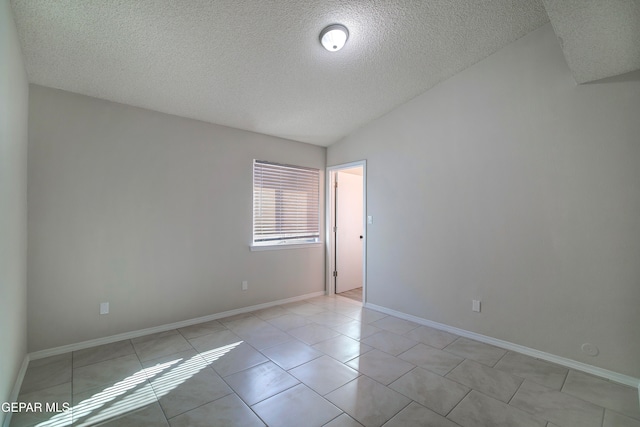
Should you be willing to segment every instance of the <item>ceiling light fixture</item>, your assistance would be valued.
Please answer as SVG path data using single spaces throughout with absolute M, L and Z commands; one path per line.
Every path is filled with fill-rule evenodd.
M 334 52 L 340 50 L 345 44 L 348 38 L 349 33 L 346 27 L 342 25 L 338 24 L 333 24 L 335 25 L 330 25 L 323 29 L 320 34 L 320 41 L 324 48 L 329 51 Z

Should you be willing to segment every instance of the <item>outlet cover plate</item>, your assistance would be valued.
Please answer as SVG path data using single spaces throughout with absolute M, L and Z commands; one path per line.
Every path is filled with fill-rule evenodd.
M 100 305 L 100 313 L 101 315 L 110 313 L 109 312 L 109 302 L 101 302 Z
M 480 300 L 472 300 L 472 310 L 475 312 L 480 312 L 481 310 L 481 304 Z

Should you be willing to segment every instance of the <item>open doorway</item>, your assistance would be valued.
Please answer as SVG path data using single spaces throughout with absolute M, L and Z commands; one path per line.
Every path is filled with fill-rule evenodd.
M 328 187 L 327 202 L 328 214 L 327 239 L 329 256 L 327 289 L 329 294 L 336 294 L 362 302 L 366 301 L 366 282 L 365 277 L 366 243 L 365 217 L 366 205 L 366 163 L 362 161 L 328 168 Z

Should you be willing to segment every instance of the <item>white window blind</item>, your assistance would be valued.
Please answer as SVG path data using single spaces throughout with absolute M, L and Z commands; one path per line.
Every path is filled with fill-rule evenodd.
M 253 242 L 258 245 L 315 242 L 319 241 L 319 170 L 295 166 L 277 164 L 264 161 L 254 160 L 253 221 Z

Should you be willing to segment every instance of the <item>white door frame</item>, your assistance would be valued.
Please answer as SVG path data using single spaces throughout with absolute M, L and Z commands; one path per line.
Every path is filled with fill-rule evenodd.
M 326 168 L 326 177 L 325 190 L 326 188 L 325 219 L 326 265 L 326 284 L 325 291 L 327 295 L 331 295 L 335 293 L 335 283 L 333 273 L 335 270 L 335 248 L 334 235 L 332 225 L 332 220 L 334 216 L 335 191 L 334 187 L 336 172 L 357 167 L 362 167 L 363 173 L 362 180 L 363 178 L 363 215 L 362 219 L 363 241 L 362 263 L 363 275 L 363 303 L 366 303 L 366 284 L 367 238 L 366 215 L 367 215 L 366 192 L 367 183 L 366 174 L 366 160 L 358 161 L 332 166 Z

